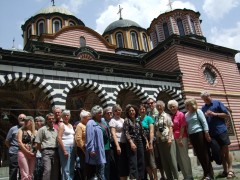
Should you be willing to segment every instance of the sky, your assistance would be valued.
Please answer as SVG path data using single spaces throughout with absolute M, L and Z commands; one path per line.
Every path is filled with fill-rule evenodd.
M 75 16 L 83 21 L 85 25 L 101 34 L 110 23 L 119 19 L 119 5 L 123 8 L 122 13 L 123 19 L 128 19 L 136 22 L 144 28 L 148 28 L 152 20 L 157 17 L 162 13 L 170 11 L 169 0 L 55 0 L 55 5 L 64 7 L 71 11 Z M 172 9 L 187 8 L 198 12 L 201 14 L 200 18 L 202 22 L 201 26 L 203 34 L 207 39 L 207 42 L 229 48 L 235 49 L 240 51 L 240 0 L 171 0 Z M 4 49 L 9 49 L 13 47 L 20 49 L 23 49 L 23 42 L 21 26 L 28 19 L 41 9 L 52 5 L 51 0 L 0 0 L 0 17 L 1 21 L 0 32 L 0 46 Z M 238 53 L 235 58 L 237 62 L 240 62 L 240 53 Z

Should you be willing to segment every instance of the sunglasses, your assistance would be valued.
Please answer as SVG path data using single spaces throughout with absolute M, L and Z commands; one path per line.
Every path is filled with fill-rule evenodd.
M 148 105 L 151 105 L 155 102 L 149 102 Z

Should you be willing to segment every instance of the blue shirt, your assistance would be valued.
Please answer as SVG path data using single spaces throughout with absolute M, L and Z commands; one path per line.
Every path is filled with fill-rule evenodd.
M 225 119 L 217 116 L 211 116 L 207 117 L 206 116 L 207 123 L 208 121 L 209 131 L 210 135 L 213 137 L 223 133 L 227 131 L 227 127 L 225 121 Z M 222 102 L 218 100 L 212 100 L 210 104 L 205 104 L 202 108 L 203 113 L 204 113 L 208 110 L 209 110 L 216 113 L 223 113 L 228 114 L 228 112 L 226 108 Z
M 86 147 L 86 154 L 85 161 L 86 163 L 94 165 L 106 163 L 105 153 L 104 144 L 103 134 L 102 129 L 93 119 L 89 120 L 86 126 L 86 143 L 85 141 Z M 95 152 L 96 154 L 96 156 L 92 157 L 90 156 L 90 152 Z
M 209 130 L 207 122 L 205 117 L 203 113 L 200 109 L 197 109 L 197 111 L 192 113 L 189 112 L 185 114 L 188 130 L 188 134 L 192 134 L 202 131 L 207 131 Z
M 9 154 L 17 154 L 19 149 L 17 138 L 17 134 L 20 127 L 19 125 L 15 125 L 17 126 L 13 126 L 8 132 L 6 139 L 6 141 L 8 141 L 10 145 L 9 150 Z

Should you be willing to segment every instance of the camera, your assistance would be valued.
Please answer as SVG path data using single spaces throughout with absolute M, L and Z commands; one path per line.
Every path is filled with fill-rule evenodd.
M 163 132 L 165 128 L 163 127 L 159 127 L 159 130 L 158 128 L 159 132 Z

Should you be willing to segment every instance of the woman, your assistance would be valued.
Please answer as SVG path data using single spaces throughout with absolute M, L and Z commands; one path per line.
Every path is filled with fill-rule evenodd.
M 192 180 L 193 178 L 192 174 L 191 163 L 190 159 L 188 155 L 188 141 L 186 125 L 187 125 L 186 121 L 185 116 L 183 113 L 178 110 L 178 102 L 175 100 L 170 100 L 168 103 L 168 108 L 171 112 L 172 113 L 173 131 L 176 147 L 177 157 L 177 161 L 180 167 L 182 173 L 184 177 L 184 180 Z
M 85 152 L 86 159 L 85 157 L 86 167 L 87 179 L 91 179 L 95 177 L 96 176 L 101 180 L 105 180 L 105 176 L 104 174 L 106 159 L 105 151 L 105 147 L 108 143 L 105 139 L 107 135 L 106 136 L 107 127 L 103 130 L 100 124 L 102 120 L 103 110 L 100 106 L 96 105 L 91 109 L 91 113 L 92 119 L 88 121 L 87 125 L 86 126 L 86 154 Z
M 62 171 L 62 180 L 67 180 L 65 179 L 72 180 L 74 177 L 75 152 L 74 147 L 74 135 L 75 133 L 73 127 L 69 122 L 71 115 L 69 110 L 64 110 L 61 115 L 63 122 L 59 126 L 57 139 L 59 144 L 59 149 L 58 147 L 59 152 L 60 160 Z
M 34 121 L 34 118 L 31 116 L 26 116 L 24 120 L 24 124 L 19 130 L 17 136 L 18 143 L 19 145 L 18 158 L 18 162 L 21 175 L 21 180 L 32 180 L 33 178 L 33 174 L 35 166 L 35 158 L 36 148 L 33 144 L 35 139 L 36 133 Z
M 157 169 L 156 165 L 155 160 L 153 149 L 154 128 L 154 121 L 151 117 L 146 115 L 147 111 L 147 109 L 146 105 L 142 104 L 139 107 L 139 117 L 142 124 L 142 126 L 148 139 L 149 143 L 149 147 L 148 151 L 145 151 L 145 163 L 146 169 L 150 177 L 150 180 L 157 180 Z
M 38 150 L 37 149 L 36 156 L 35 168 L 34 175 L 34 180 L 42 180 L 43 176 L 43 170 L 42 155 L 40 151 Z M 43 126 L 45 125 L 45 120 L 42 116 L 39 116 L 35 117 L 35 126 L 37 131 Z
M 126 118 L 124 122 L 124 130 L 127 140 L 127 151 L 129 159 L 130 173 L 130 179 L 138 179 L 140 180 L 144 178 L 144 171 L 145 167 L 144 160 L 144 151 L 145 149 L 143 141 L 144 139 L 146 143 L 146 149 L 150 148 L 149 147 L 148 141 L 146 136 L 143 130 L 141 123 L 138 118 L 138 111 L 137 107 L 129 104 L 126 108 L 125 113 L 126 111 Z
M 81 121 L 80 122 L 77 126 L 75 132 L 75 138 L 76 144 L 78 148 L 78 152 L 80 159 L 80 166 L 82 179 L 84 179 L 86 178 L 86 174 L 85 157 L 85 148 L 86 150 L 85 144 L 86 130 L 86 126 L 87 122 L 91 119 L 91 115 L 90 112 L 83 110 L 82 110 L 80 114 L 80 117 Z
M 157 101 L 156 106 L 157 109 L 159 113 L 155 123 L 156 145 L 158 148 L 160 156 L 162 166 L 168 180 L 178 179 L 178 173 L 176 155 L 176 149 L 175 142 L 173 136 L 173 127 L 172 129 L 173 124 L 170 115 L 164 112 L 165 107 L 165 103 L 162 101 Z
M 185 102 L 185 106 L 187 111 L 186 115 L 185 115 L 188 126 L 188 132 L 191 143 L 192 144 L 197 157 L 202 167 L 204 176 L 202 179 L 204 180 L 208 180 L 213 179 L 214 174 L 209 155 L 208 148 L 208 142 L 211 141 L 210 134 L 209 136 L 208 130 L 209 130 L 207 122 L 205 117 L 203 113 L 200 109 L 198 109 L 197 103 L 195 99 L 187 99 Z
M 111 131 L 112 137 L 114 142 L 113 146 L 115 151 L 114 150 L 114 155 L 117 167 L 118 172 L 118 176 L 116 176 L 120 178 L 120 180 L 127 180 L 127 176 L 129 175 L 129 170 L 127 154 L 126 139 L 126 137 L 123 131 L 124 118 L 121 118 L 122 108 L 121 109 L 120 105 L 117 104 L 112 107 L 113 115 L 113 117 L 109 123 L 109 124 Z

